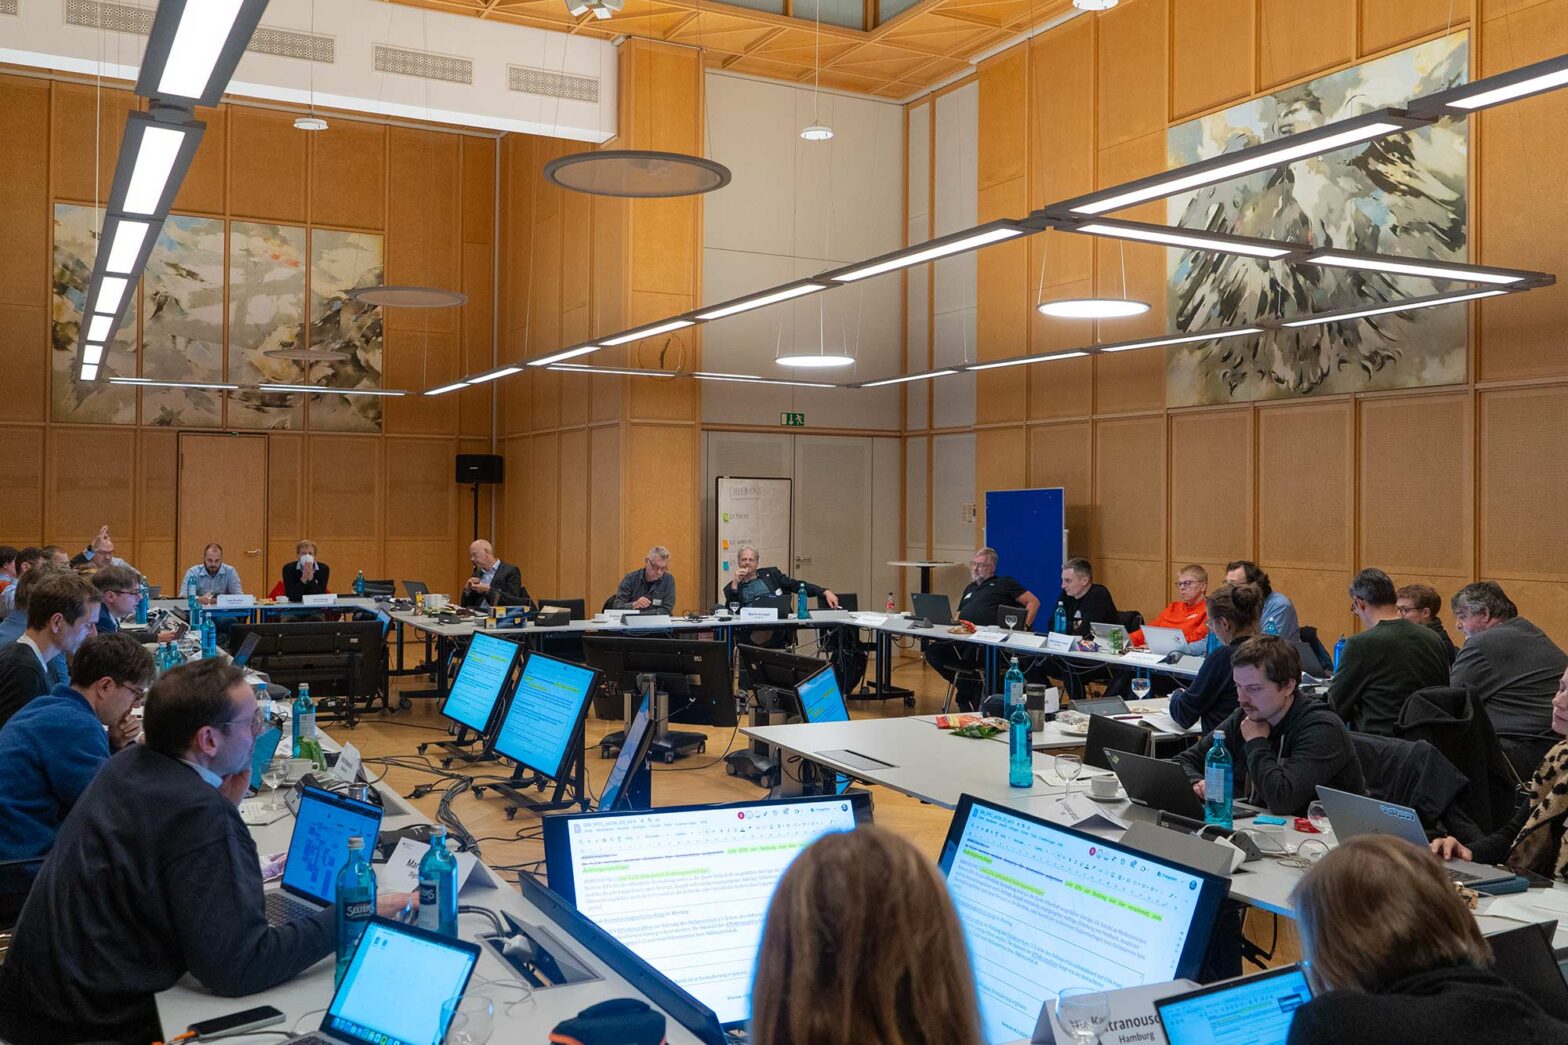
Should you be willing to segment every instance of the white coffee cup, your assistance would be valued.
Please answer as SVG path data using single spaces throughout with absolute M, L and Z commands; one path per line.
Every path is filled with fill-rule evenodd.
M 424 605 L 427 610 L 438 610 L 448 605 L 449 601 L 447 596 L 443 594 L 427 593 L 424 599 Z
M 1119 789 L 1119 780 L 1114 776 L 1095 776 L 1088 781 L 1091 794 L 1096 797 L 1108 799 L 1116 797 Z
M 285 762 L 285 783 L 292 785 L 298 783 L 305 775 L 313 771 L 315 767 L 314 762 L 310 759 L 298 758 L 300 759 L 290 759 Z

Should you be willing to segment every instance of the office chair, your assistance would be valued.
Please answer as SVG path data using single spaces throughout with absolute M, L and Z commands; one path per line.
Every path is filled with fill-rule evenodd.
M 1102 715 L 1095 714 L 1090 716 L 1088 731 L 1084 745 L 1084 765 L 1107 770 L 1111 767 L 1105 755 L 1106 749 L 1154 757 L 1154 732 L 1143 725 L 1118 720 Z
M 385 596 L 390 597 L 394 595 L 396 586 L 395 581 L 388 579 L 380 579 L 372 580 L 367 578 L 364 582 L 364 593 L 365 597 Z
M 1128 633 L 1142 629 L 1145 623 L 1144 616 L 1138 611 L 1122 611 L 1118 613 L 1118 621 Z

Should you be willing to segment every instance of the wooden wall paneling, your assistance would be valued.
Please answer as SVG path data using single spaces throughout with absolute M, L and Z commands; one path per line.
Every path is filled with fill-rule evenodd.
M 977 254 L 976 359 L 985 360 L 1015 356 L 1029 351 L 1028 249 L 1027 241 L 1013 241 L 989 247 Z M 1028 381 L 1018 368 L 1011 367 L 977 373 L 976 419 L 980 423 L 1024 420 L 1028 410 Z M 978 220 L 982 222 L 1001 217 L 1021 215 L 1027 211 L 1024 178 L 1018 177 L 980 190 Z M 984 170 L 986 148 L 982 145 L 981 166 Z
M 1366 399 L 1359 404 L 1358 467 L 1358 565 L 1381 567 L 1396 578 L 1412 572 L 1461 577 L 1470 575 L 1473 568 L 1473 441 L 1468 394 Z
M 5 496 L 0 498 L 0 543 L 6 543 L 18 548 L 44 540 L 45 468 L 45 428 L 41 426 L 6 425 L 0 428 L 0 441 L 7 449 L 0 457 L 0 488 L 5 489 Z
M 687 377 L 669 379 L 631 379 L 627 387 L 629 396 L 627 417 L 635 419 L 696 421 L 701 402 L 695 380 Z M 626 358 L 629 365 L 649 369 L 700 369 L 695 328 L 687 328 L 626 345 Z M 688 298 L 633 290 L 630 303 L 632 323 L 647 322 L 691 308 Z
M 178 433 L 172 430 L 143 428 L 137 433 L 138 455 L 135 530 L 123 536 L 136 540 L 139 552 L 147 542 L 165 542 L 169 544 L 171 557 L 176 533 L 178 482 Z
M 1509 579 L 1502 582 L 1505 590 L 1518 607 L 1520 615 L 1534 622 L 1562 646 L 1564 634 L 1568 634 L 1568 586 L 1558 582 L 1533 581 Z
M 1168 114 L 1167 95 L 1168 79 L 1167 0 L 1125 0 L 1118 7 L 1097 16 L 1098 141 L 1101 148 L 1156 132 L 1164 133 Z
M 1296 0 L 1260 0 L 1257 37 L 1259 90 L 1264 91 L 1353 61 L 1356 52 L 1358 0 L 1316 0 L 1308 5 Z
M 1151 620 L 1171 599 L 1171 579 L 1163 561 L 1111 558 L 1094 559 L 1094 579 L 1108 587 L 1119 611 L 1138 610 Z
M 418 391 L 451 383 L 470 371 L 464 367 L 456 334 L 384 327 L 383 381 L 389 387 Z M 490 394 L 487 389 L 466 389 L 433 397 L 419 394 L 387 399 L 384 404 L 384 430 L 389 434 L 457 434 L 462 407 L 474 401 L 467 397 Z
M 1061 27 L 1036 37 L 1032 42 L 1031 84 L 1028 132 L 1031 152 L 1029 206 L 1033 209 L 1094 190 L 1096 177 L 1095 66 L 1095 36 L 1098 19 L 1078 18 Z M 1092 237 L 1051 232 L 1031 237 L 1030 285 L 1043 281 L 1047 285 L 1090 280 L 1093 272 Z
M 1164 407 L 1165 363 L 1165 350 L 1156 348 L 1095 355 L 1092 359 L 1094 366 L 1094 405 L 1097 413 L 1115 413 L 1135 411 L 1159 410 Z
M 1029 430 L 1028 482 L 1031 488 L 1063 487 L 1069 554 L 1079 556 L 1092 555 L 1090 540 L 1095 516 L 1092 466 L 1094 451 L 1093 429 L 1089 421 L 1073 423 L 1032 426 Z
M 455 594 L 461 591 L 461 582 L 472 570 L 467 564 L 467 540 L 454 542 L 449 535 L 438 539 L 417 540 L 387 539 L 384 543 L 379 579 L 391 579 L 397 586 L 398 595 L 402 594 L 402 580 L 421 580 L 434 592 Z M 334 578 L 333 587 L 350 590 L 354 574 L 350 570 L 342 583 Z M 459 569 L 456 551 L 460 551 L 463 568 Z
M 1246 98 L 1254 93 L 1255 0 L 1188 0 L 1171 4 L 1171 67 L 1170 120 L 1177 122 L 1204 111 Z
M 1191 561 L 1207 565 L 1251 557 L 1253 545 L 1253 502 L 1252 415 L 1249 407 L 1170 415 L 1170 561 L 1174 567 Z
M 564 193 L 561 203 L 561 274 L 560 309 L 563 314 L 591 306 L 592 288 L 592 251 L 593 235 L 592 220 L 593 210 L 591 197 L 580 193 Z
M 586 375 L 562 374 L 560 385 L 560 421 L 562 426 L 580 426 L 588 423 L 592 407 L 593 379 Z M 567 344 L 577 344 L 590 339 L 591 306 L 585 304 L 563 315 L 562 320 L 563 341 Z
M 425 285 L 458 289 L 462 281 L 459 198 L 461 180 L 459 135 L 392 126 L 388 131 L 389 178 L 386 251 L 386 280 L 391 285 Z M 385 309 L 386 329 L 407 329 L 459 333 L 461 313 L 460 309 Z
M 135 527 L 135 502 L 136 442 L 123 431 L 97 427 L 53 426 L 48 429 L 45 459 L 46 505 L 44 539 L 68 549 L 83 547 L 102 525 L 108 524 L 112 534 L 122 534 L 134 541 Z
M 560 534 L 558 548 L 558 568 L 555 589 L 539 594 L 561 598 L 585 598 L 585 606 L 591 605 L 588 589 L 591 514 L 594 510 L 591 488 L 589 433 L 584 429 L 560 432 L 558 477 Z
M 533 137 L 525 135 L 510 134 L 501 141 L 501 195 L 498 233 L 500 237 L 500 296 L 502 353 L 510 358 L 520 358 L 527 354 L 529 347 L 524 338 L 530 303 L 530 271 L 533 255 L 533 191 L 537 175 L 533 168 Z
M 505 480 L 499 492 L 501 500 L 501 525 L 493 542 L 500 557 L 521 567 L 526 582 L 535 565 L 530 543 L 531 536 L 539 525 L 531 504 L 529 446 L 531 439 L 526 436 L 514 436 L 501 440 L 496 451 L 505 457 Z
M 383 438 L 362 436 L 313 434 L 309 437 L 307 449 L 309 464 L 306 509 L 309 529 L 315 540 L 338 542 L 353 539 L 375 542 L 383 535 Z
M 590 496 L 592 501 L 589 518 L 589 543 L 588 606 L 595 607 L 613 593 L 620 579 L 633 565 L 623 557 L 622 533 L 624 528 L 622 509 L 624 502 L 622 477 L 624 473 L 622 457 L 624 438 L 621 426 L 610 425 L 589 428 L 589 473 L 591 480 Z
M 481 484 L 479 488 L 478 535 L 491 540 L 494 545 L 500 531 L 498 527 L 503 515 L 502 506 L 503 484 Z M 456 542 L 460 547 L 459 564 L 469 564 L 468 547 L 474 537 L 474 501 L 471 485 L 456 485 L 456 513 L 455 526 Z M 504 451 L 498 443 L 494 446 L 488 438 L 466 438 L 458 441 L 455 449 L 458 454 L 497 454 L 503 456 L 503 472 L 505 468 Z M 472 565 L 463 565 L 463 576 L 467 577 Z M 452 475 L 452 467 L 448 468 L 448 476 Z M 503 473 L 509 478 L 511 473 Z
M 233 105 L 228 111 L 227 127 L 229 140 L 228 199 L 230 216 L 300 225 L 307 221 L 307 141 L 310 136 L 292 127 L 292 113 Z
M 1025 176 L 1028 154 L 1029 51 L 1024 47 L 1014 47 L 982 63 L 979 70 L 979 150 L 978 185 L 981 190 Z
M 1271 573 L 1277 568 L 1339 570 L 1347 580 L 1352 572 L 1352 536 L 1354 484 L 1353 405 L 1346 399 L 1296 405 L 1268 406 L 1258 408 L 1258 548 L 1260 565 Z
M 462 247 L 462 289 L 470 299 L 461 309 L 463 374 L 474 373 L 514 361 L 521 356 L 501 356 L 495 351 L 492 323 L 495 304 L 493 282 L 493 248 L 487 244 L 463 243 Z M 493 404 L 501 393 L 488 386 L 460 391 L 459 420 L 463 436 L 488 438 L 493 428 Z
M 1265 559 L 1259 565 L 1269 574 L 1272 587 L 1289 597 L 1296 607 L 1300 625 L 1318 628 L 1322 642 L 1331 650 L 1339 635 L 1352 633 L 1360 627 L 1359 621 L 1351 614 L 1348 590 L 1354 572 L 1348 569 L 1322 570 L 1276 567 Z M 1451 636 L 1458 638 L 1450 620 Z
M 456 515 L 458 486 L 454 481 L 454 458 L 459 446 L 454 439 L 389 438 L 385 440 L 386 466 L 386 511 L 383 532 L 387 539 L 450 538 L 461 531 Z
M 385 125 L 333 118 L 327 130 L 304 135 L 309 139 L 310 214 L 312 223 L 377 231 L 387 228 L 388 129 Z M 421 200 L 422 194 L 399 197 L 399 206 L 411 206 Z
M 1039 420 L 1087 416 L 1092 412 L 1094 396 L 1093 391 L 1094 359 L 1090 357 L 1054 361 L 1027 366 L 1030 396 L 1030 419 Z M 1034 351 L 1048 351 L 1035 342 Z M 1083 294 L 1089 293 L 1089 284 L 1083 284 Z M 1064 291 L 1064 296 L 1072 296 L 1072 291 Z M 1045 320 L 1037 313 L 1033 313 L 1038 319 Z
M 531 582 L 544 592 L 558 590 L 559 563 L 563 523 L 560 516 L 561 489 L 559 436 L 555 433 L 544 433 L 533 436 L 529 464 L 531 470 L 529 514 L 535 528 L 532 537 L 535 563 Z
M 25 306 L 0 304 L 0 345 L 6 365 L 5 419 L 10 422 L 45 421 L 48 416 L 48 385 L 52 364 L 48 309 L 43 303 Z M 47 257 L 47 248 L 39 256 Z M 6 238 L 0 233 L 0 242 Z
M 1117 559 L 1148 560 L 1160 563 L 1159 574 L 1163 575 L 1165 558 L 1166 472 L 1166 437 L 1164 417 L 1155 416 L 1095 422 L 1094 486 L 1097 511 L 1092 542 L 1095 560 Z
M 172 208 L 175 212 L 220 215 L 226 214 L 226 195 L 228 107 L 211 108 L 197 107 L 196 119 L 206 124 L 202 139 L 195 156 L 180 186 Z
M 309 536 L 305 533 L 306 463 L 306 435 L 291 433 L 268 433 L 268 523 L 267 530 L 270 537 L 280 540 L 292 535 Z
M 1439 32 L 1449 25 L 1463 28 L 1468 21 L 1471 4 L 1462 0 L 1360 0 L 1360 51 L 1363 56 L 1391 49 L 1430 34 Z
M 127 90 L 97 90 L 91 85 L 53 82 L 50 124 L 52 194 L 55 199 L 89 204 L 107 199 L 115 170 L 127 113 L 138 106 L 137 98 Z M 13 148 L 12 139 L 8 139 L 7 149 Z
M 534 256 L 530 288 L 530 313 L 528 321 L 529 356 L 545 355 L 560 348 L 562 225 L 559 202 L 560 191 L 552 187 L 548 191 L 541 189 L 536 196 L 537 224 L 534 234 Z M 535 377 L 530 419 L 534 431 L 556 428 L 559 424 L 559 389 L 561 374 L 539 373 Z
M 495 139 L 464 134 L 460 140 L 461 157 L 462 243 L 494 244 L 496 218 L 495 195 L 498 190 L 496 179 L 497 155 L 499 144 Z
M 592 273 L 594 284 L 592 326 L 592 335 L 606 336 L 627 327 L 628 290 L 630 204 L 628 200 L 596 197 L 592 204 Z
M 47 81 L 0 75 L 0 141 L 7 143 L 0 154 L 0 225 L 6 231 L 0 238 L 0 305 L 15 305 L 37 310 L 30 323 L 38 323 L 49 299 L 50 203 L 50 85 Z M 22 380 L 23 402 L 17 404 L 25 413 L 8 419 L 43 420 L 43 376 L 48 370 L 47 362 L 41 359 L 31 366 L 14 364 L 8 367 L 8 382 Z M 19 346 L 31 345 L 34 356 L 43 356 L 46 339 L 32 336 L 24 340 L 24 330 L 12 328 L 17 318 L 0 319 L 0 345 L 7 346 L 7 360 L 13 360 Z
M 1151 307 L 1148 313 L 1133 318 L 1099 321 L 1099 341 L 1111 341 L 1166 333 L 1165 294 L 1168 247 L 1095 237 L 1097 293 L 1102 296 L 1126 296 L 1147 302 Z M 1166 136 L 1164 130 L 1099 150 L 1097 179 L 1102 188 L 1166 170 Z M 1167 225 L 1165 201 L 1157 201 L 1118 212 L 1117 217 Z
M 1559 191 L 1541 191 L 1568 162 L 1568 96 L 1559 91 L 1512 103 L 1472 118 L 1472 126 L 1478 121 L 1479 219 L 1473 219 L 1472 234 L 1480 227 L 1478 256 L 1483 262 L 1539 269 L 1562 275 L 1568 271 L 1568 198 Z M 1480 380 L 1519 380 L 1568 375 L 1568 357 L 1562 352 L 1561 321 L 1568 293 L 1562 281 L 1556 285 L 1480 304 L 1478 355 Z M 1568 1 L 1550 0 L 1483 23 L 1479 32 L 1480 75 L 1492 75 L 1568 51 Z
M 671 548 L 672 570 L 677 575 L 681 610 L 696 604 L 695 596 L 700 582 L 699 533 L 696 516 L 699 499 L 695 470 L 691 463 L 697 460 L 699 436 L 695 427 L 684 425 L 632 424 L 626 428 L 622 483 L 624 495 L 621 574 L 644 559 L 647 549 L 656 544 Z
M 976 507 L 975 533 L 984 533 L 986 513 L 984 496 L 990 491 L 1022 489 L 1027 487 L 1028 467 L 1027 432 L 1022 425 L 999 428 L 977 429 L 976 434 L 974 503 Z
M 1562 539 L 1564 519 L 1568 519 L 1568 489 L 1556 464 L 1568 457 L 1568 386 L 1485 391 L 1479 397 L 1480 490 L 1479 495 L 1479 576 L 1493 579 L 1514 578 L 1562 583 L 1568 580 L 1568 547 Z

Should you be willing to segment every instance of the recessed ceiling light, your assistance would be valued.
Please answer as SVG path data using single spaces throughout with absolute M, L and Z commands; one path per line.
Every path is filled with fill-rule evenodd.
M 1147 302 L 1120 298 L 1077 298 L 1043 302 L 1036 306 L 1038 311 L 1046 315 L 1061 318 L 1089 319 L 1122 318 L 1148 313 L 1150 306 Z

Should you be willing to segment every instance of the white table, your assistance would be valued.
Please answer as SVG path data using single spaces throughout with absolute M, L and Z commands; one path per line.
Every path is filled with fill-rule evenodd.
M 887 562 L 886 565 L 899 568 L 918 568 L 920 572 L 920 593 L 929 594 L 931 590 L 931 569 L 957 565 L 956 561 L 912 560 L 893 560 Z

